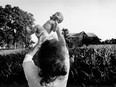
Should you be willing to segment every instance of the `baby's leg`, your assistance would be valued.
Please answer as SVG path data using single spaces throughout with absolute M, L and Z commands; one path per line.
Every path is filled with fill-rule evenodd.
M 48 36 L 49 35 L 45 29 L 41 26 L 40 25 L 36 25 L 33 29 L 38 39 L 38 41 L 36 45 L 32 48 L 28 54 L 32 55 L 33 56 L 39 48 L 41 45 L 45 40 Z
M 33 55 L 35 53 L 33 53 L 35 48 L 37 45 L 38 44 L 39 44 L 41 40 L 40 41 L 41 37 L 40 39 L 41 33 L 43 31 L 42 26 L 38 25 L 35 25 L 31 32 L 31 34 L 35 34 L 38 40 L 37 44 L 29 50 L 28 54 Z
M 39 34 L 43 31 L 43 27 L 39 25 L 35 25 L 33 29 L 35 33 Z

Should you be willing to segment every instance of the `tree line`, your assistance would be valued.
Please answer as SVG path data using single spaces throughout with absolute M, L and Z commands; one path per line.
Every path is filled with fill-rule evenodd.
M 112 38 L 112 39 L 108 39 L 103 41 L 99 37 L 96 36 L 96 37 L 89 37 L 86 34 L 84 34 L 82 38 L 76 38 L 76 39 L 70 38 L 70 36 L 69 36 L 69 30 L 67 28 L 64 28 L 62 29 L 62 33 L 64 36 L 67 43 L 67 44 L 69 47 L 72 47 L 76 43 L 76 44 L 78 44 L 78 46 L 83 46 L 84 45 L 88 46 L 88 45 L 100 45 L 100 44 L 116 44 L 116 39 Z M 76 43 L 77 41 L 78 43 Z M 85 32 L 84 32 L 85 33 Z M 78 37 L 78 36 L 77 37 Z M 74 42 L 75 42 L 75 43 Z
M 116 39 L 114 38 L 110 39 L 108 39 L 104 41 L 100 42 L 103 44 L 116 44 Z
M 11 5 L 7 5 L 4 7 L 0 6 L 0 47 L 16 48 L 20 47 L 18 48 L 25 47 L 29 47 L 30 43 L 30 39 L 26 29 L 29 28 L 27 29 L 32 29 L 34 25 L 34 21 L 35 21 L 34 17 L 32 13 L 27 13 L 29 12 L 24 11 L 18 7 L 16 6 L 12 7 Z M 101 39 L 97 37 L 91 38 L 84 37 L 81 42 L 81 44 L 89 45 L 92 44 L 116 44 L 116 39 L 112 39 L 103 41 L 101 41 Z M 62 32 L 69 46 L 72 46 L 73 44 L 73 40 L 71 39 L 69 39 L 68 34 L 69 34 L 69 30 L 65 28 L 64 29 L 63 27 Z

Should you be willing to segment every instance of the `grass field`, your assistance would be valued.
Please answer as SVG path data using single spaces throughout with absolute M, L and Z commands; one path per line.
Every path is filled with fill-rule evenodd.
M 27 49 L 18 49 L 12 50 L 14 49 L 10 50 L 0 50 L 0 55 L 7 55 L 14 54 L 21 53 Z
M 85 46 L 88 48 L 93 48 L 98 49 L 101 48 L 99 49 L 104 48 L 116 49 L 116 44 L 106 44 L 102 45 L 93 45 Z M 84 48 L 84 47 L 80 47 L 83 48 Z

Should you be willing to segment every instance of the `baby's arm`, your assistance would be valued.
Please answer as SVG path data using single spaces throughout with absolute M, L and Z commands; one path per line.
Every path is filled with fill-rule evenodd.
M 59 26 L 58 27 L 58 22 L 56 21 L 54 21 L 52 29 L 53 32 L 55 32 Z

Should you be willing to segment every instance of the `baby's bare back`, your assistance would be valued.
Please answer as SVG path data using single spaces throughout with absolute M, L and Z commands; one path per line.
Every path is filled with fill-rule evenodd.
M 43 26 L 43 27 L 48 33 L 52 33 L 50 32 L 54 29 L 53 28 L 55 22 L 51 20 L 48 20 Z

